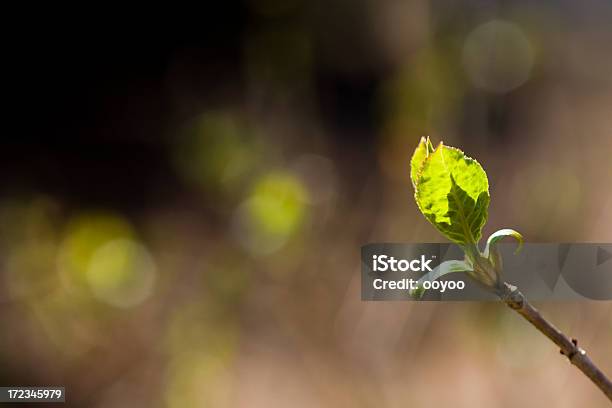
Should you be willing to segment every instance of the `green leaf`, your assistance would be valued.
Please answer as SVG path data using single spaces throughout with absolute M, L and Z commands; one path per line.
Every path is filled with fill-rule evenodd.
M 416 181 L 420 170 L 424 161 L 430 153 L 432 153 L 434 150 L 433 146 L 429 138 L 421 137 L 419 144 L 416 149 L 411 159 L 411 178 L 413 186 L 416 186 Z
M 430 281 L 432 282 L 447 274 L 451 273 L 460 272 L 470 272 L 473 270 L 471 266 L 464 261 L 454 260 L 449 260 L 442 263 L 426 274 L 417 281 L 417 289 L 411 290 L 410 295 L 416 298 L 421 298 L 425 290 L 422 285 L 424 281 Z
M 523 239 L 522 235 L 518 232 L 514 230 L 510 229 L 501 229 L 490 235 L 487 242 L 483 255 L 486 258 L 499 270 L 501 270 L 502 264 L 502 260 L 501 255 L 497 247 L 497 242 L 501 240 L 506 237 L 513 237 L 518 241 L 518 245 L 516 251 L 515 249 L 515 254 L 519 252 L 522 247 L 523 243 Z
M 480 240 L 482 228 L 487 220 L 490 196 L 488 190 L 488 180 L 485 172 L 477 161 L 466 156 L 461 150 L 441 144 L 423 160 L 415 185 L 415 197 L 418 207 L 427 219 L 444 235 L 452 241 L 461 245 L 474 244 Z

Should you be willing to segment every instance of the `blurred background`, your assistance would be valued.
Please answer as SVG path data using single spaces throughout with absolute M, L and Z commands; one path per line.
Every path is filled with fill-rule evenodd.
M 531 242 L 612 242 L 612 5 L 605 1 L 354 1 L 252 0 L 211 4 L 158 17 L 141 10 L 77 10 L 55 10 L 59 16 L 40 9 L 4 36 L 6 120 L 0 150 L 0 381 L 4 385 L 66 385 L 70 407 L 508 407 L 513 406 L 608 407 L 605 396 L 562 357 L 556 347 L 510 310 L 496 303 L 361 302 L 360 297 L 360 246 L 372 242 L 444 242 L 417 210 L 409 177 L 409 159 L 422 134 L 462 149 L 486 168 L 491 184 L 491 207 L 485 235 L 504 227 L 516 228 Z M 612 305 L 609 301 L 537 304 L 549 319 L 575 338 L 608 375 L 612 375 Z

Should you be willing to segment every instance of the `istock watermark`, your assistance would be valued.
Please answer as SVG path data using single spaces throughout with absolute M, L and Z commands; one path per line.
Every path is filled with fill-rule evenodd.
M 372 286 L 374 290 L 405 290 L 411 292 L 421 289 L 438 291 L 443 294 L 447 290 L 463 290 L 465 287 L 465 281 L 459 281 L 458 282 L 445 280 L 435 281 L 427 281 L 419 282 L 419 280 L 414 278 L 403 278 L 396 280 L 391 279 L 375 278 L 372 282 Z M 410 271 L 415 272 L 433 272 L 432 264 L 437 256 L 433 255 L 428 258 L 425 254 L 415 259 L 403 259 L 383 254 L 381 255 L 376 254 L 372 256 L 372 272 L 406 272 Z
M 381 255 L 373 255 L 373 271 L 385 271 L 389 270 L 394 271 L 400 271 L 404 272 L 409 270 L 414 271 L 419 271 L 423 272 L 428 271 L 432 271 L 430 265 L 434 258 L 428 259 L 422 254 L 420 259 L 414 259 L 410 260 L 404 259 L 397 259 L 393 256 Z

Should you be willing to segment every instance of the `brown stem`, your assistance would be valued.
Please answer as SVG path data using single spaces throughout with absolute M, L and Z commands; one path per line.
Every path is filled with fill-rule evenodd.
M 606 376 L 591 360 L 583 349 L 578 346 L 577 340 L 573 339 L 571 340 L 558 329 L 544 318 L 527 300 L 521 292 L 514 286 L 507 283 L 504 283 L 498 292 L 499 297 L 511 308 L 522 316 L 557 345 L 560 347 L 561 354 L 565 355 L 573 365 L 577 367 L 600 388 L 610 401 L 612 401 L 612 382 Z

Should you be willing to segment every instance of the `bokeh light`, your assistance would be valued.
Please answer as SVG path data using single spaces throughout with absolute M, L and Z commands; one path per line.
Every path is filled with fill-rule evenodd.
M 103 301 L 118 307 L 128 307 L 137 305 L 146 299 L 152 292 L 156 277 L 156 266 L 149 252 L 143 245 L 127 239 L 118 239 L 109 242 L 98 248 L 91 257 L 87 273 L 87 280 L 94 295 Z
M 503 93 L 508 92 L 525 83 L 528 79 L 534 63 L 534 50 L 530 41 L 521 28 L 514 23 L 498 20 L 494 20 L 479 26 L 472 31 L 466 39 L 463 52 L 463 60 L 467 75 L 475 86 L 487 91 Z
M 261 153 L 261 141 L 255 138 L 254 130 L 247 126 L 244 120 L 230 112 L 220 111 L 218 112 L 208 112 L 194 119 L 186 128 L 182 135 L 175 153 L 175 160 L 178 171 L 186 181 L 205 190 L 212 191 L 231 192 L 240 187 L 262 160 Z
M 87 274 L 90 268 L 93 258 L 97 251 L 105 245 L 117 239 L 134 239 L 135 233 L 129 222 L 120 216 L 110 213 L 99 212 L 97 213 L 88 213 L 77 216 L 69 222 L 66 231 L 57 260 L 63 282 L 69 290 L 84 291 L 89 292 L 89 285 L 87 279 Z
M 269 254 L 279 249 L 300 228 L 307 214 L 308 192 L 302 184 L 299 179 L 289 173 L 279 172 L 273 172 L 265 175 L 256 182 L 247 200 L 238 208 L 236 216 L 235 235 L 248 250 L 255 254 Z

